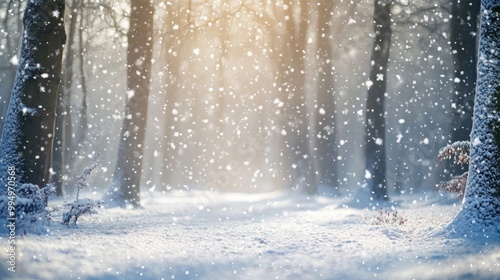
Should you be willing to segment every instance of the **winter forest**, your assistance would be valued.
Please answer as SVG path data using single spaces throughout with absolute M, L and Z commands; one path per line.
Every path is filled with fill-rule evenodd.
M 0 279 L 500 279 L 500 3 L 496 0 L 205 0 L 0 0 L 0 224 Z

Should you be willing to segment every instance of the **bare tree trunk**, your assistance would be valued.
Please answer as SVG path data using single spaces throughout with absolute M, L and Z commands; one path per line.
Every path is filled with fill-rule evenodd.
M 288 68 L 288 59 L 290 56 L 290 48 L 286 42 L 285 36 L 277 36 L 271 35 L 269 39 L 271 47 L 273 51 L 269 54 L 271 60 L 275 65 L 275 85 L 276 89 L 269 98 L 270 98 L 266 107 L 268 120 L 273 131 L 270 132 L 266 147 L 267 154 L 266 158 L 269 158 L 269 168 L 268 180 L 270 184 L 278 188 L 289 187 L 292 176 L 291 167 L 291 154 L 287 146 L 286 135 L 283 134 L 287 129 L 289 125 L 285 113 L 281 108 L 286 100 L 284 95 L 288 89 L 287 77 L 286 73 Z M 285 22 L 285 13 L 282 8 L 276 5 L 271 5 L 269 22 Z M 280 34 L 283 28 L 270 24 L 268 33 L 273 34 Z M 278 99 L 283 104 L 277 104 Z
M 389 60 L 392 33 L 391 24 L 391 1 L 385 0 L 375 0 L 374 13 L 374 26 L 375 36 L 371 58 L 370 79 L 367 83 L 368 89 L 365 130 L 366 128 L 365 164 L 367 185 L 370 188 L 375 199 L 382 200 L 388 200 L 386 173 L 385 110 L 384 105 L 387 92 L 387 71 Z
M 193 159 L 187 157 L 192 153 L 184 153 L 181 156 L 180 147 L 176 145 L 175 131 L 178 127 L 183 109 L 194 104 L 190 89 L 185 89 L 181 91 L 181 83 L 183 77 L 181 73 L 181 57 L 184 51 L 185 40 L 181 40 L 184 32 L 188 34 L 187 37 L 191 36 L 192 21 L 191 16 L 191 0 L 187 3 L 179 1 L 173 5 L 167 6 L 167 11 L 165 25 L 163 29 L 165 31 L 162 50 L 166 50 L 165 57 L 167 76 L 163 86 L 165 102 L 164 109 L 165 118 L 163 126 L 164 134 L 162 145 L 162 163 L 160 168 L 162 185 L 170 189 L 175 186 L 185 184 L 189 181 L 197 181 L 196 175 L 202 173 L 194 171 L 194 177 L 181 170 L 184 163 L 193 162 Z M 198 149 L 202 150 L 198 146 L 191 143 L 191 149 L 198 150 L 192 154 L 199 154 Z M 186 28 L 174 28 L 175 24 L 179 24 Z M 195 170 L 198 166 L 196 162 L 190 166 Z M 173 114 L 174 109 L 180 111 L 178 116 Z
M 73 76 L 74 46 L 73 46 L 76 29 L 78 7 L 77 6 L 79 1 L 73 0 L 70 9 L 69 16 L 70 20 L 64 60 L 64 68 L 63 81 L 59 93 L 57 112 L 55 138 L 52 169 L 54 174 L 51 180 L 55 185 L 56 193 L 59 197 L 63 196 L 65 192 L 64 188 L 65 182 L 64 178 L 67 174 L 66 170 L 72 170 L 69 167 L 69 154 L 73 149 L 72 140 L 71 102 L 71 95 Z
M 11 59 L 16 56 L 19 50 L 22 33 L 22 12 L 21 3 L 16 0 L 9 0 L 8 2 L 0 4 L 0 8 L 7 12 L 2 22 L 3 29 L 9 33 L 5 37 L 5 44 L 4 57 L 6 60 L 4 61 L 5 65 L 0 67 L 0 112 L 2 112 L 0 116 L 0 131 L 3 127 L 6 112 L 8 108 L 10 96 L 10 92 L 13 87 L 15 81 L 17 66 Z
M 172 114 L 179 92 L 179 79 L 180 79 L 178 71 L 179 65 L 178 57 L 167 53 L 166 63 L 167 71 L 166 81 L 164 81 L 165 87 L 162 88 L 165 102 L 163 112 L 164 112 L 163 127 L 163 139 L 160 146 L 162 148 L 161 153 L 162 153 L 160 166 L 159 170 L 160 174 L 161 185 L 168 188 L 172 187 L 176 183 L 175 170 L 179 162 L 177 151 L 173 149 L 171 144 L 174 140 L 174 130 L 172 129 L 174 116 Z M 166 39 L 168 40 L 173 39 L 168 37 Z
M 335 84 L 334 80 L 333 49 L 331 36 L 332 30 L 331 21 L 334 5 L 333 1 L 325 0 L 318 7 L 318 24 L 316 37 L 318 42 L 318 47 L 319 63 L 317 93 L 315 131 L 315 136 L 319 136 L 317 142 L 318 148 L 318 152 L 320 183 L 333 187 L 337 187 L 337 175 L 338 171 L 337 162 L 337 142 L 336 144 L 337 131 L 336 108 L 334 96 L 334 88 Z
M 37 185 L 42 189 L 49 182 L 53 148 L 58 90 L 61 77 L 62 63 L 62 56 L 66 37 L 64 29 L 64 13 L 65 5 L 64 0 L 42 0 L 38 1 L 28 1 L 24 15 L 24 33 L 18 71 L 10 102 L 5 125 L 2 132 L 2 139 L 0 145 L 0 166 L 2 171 L 12 166 L 16 168 L 16 180 L 21 183 L 29 183 Z M 3 185 L 6 185 L 7 176 L 0 176 Z
M 309 134 L 312 130 L 308 122 L 308 107 L 305 93 L 306 89 L 306 67 L 305 62 L 308 24 L 309 20 L 308 5 L 306 1 L 299 1 L 300 15 L 295 21 L 294 10 L 297 5 L 290 1 L 285 15 L 289 18 L 286 22 L 286 33 L 285 38 L 289 45 L 288 56 L 288 66 L 285 70 L 285 79 L 286 83 L 285 88 L 286 100 L 284 100 L 284 118 L 286 135 L 284 138 L 284 145 L 286 152 L 287 161 L 292 163 L 288 168 L 293 168 L 289 175 L 290 184 L 292 188 L 301 188 L 307 192 L 312 194 L 316 192 L 317 185 L 315 181 L 314 169 L 311 163 L 313 155 L 311 150 Z
M 151 65 L 153 46 L 153 27 L 154 7 L 150 0 L 131 0 L 130 26 L 128 36 L 127 61 L 127 90 L 124 121 L 121 132 L 117 163 L 113 178 L 113 181 L 108 198 L 114 200 L 109 204 L 122 207 L 129 205 L 133 207 L 140 207 L 140 188 L 145 134 L 147 122 L 147 114 L 149 90 L 150 86 Z
M 82 94 L 82 101 L 79 112 L 80 121 L 79 123 L 80 125 L 77 140 L 76 142 L 78 146 L 80 153 L 83 148 L 86 139 L 88 128 L 88 121 L 87 110 L 88 106 L 87 99 L 88 92 L 87 87 L 87 81 L 85 72 L 84 68 L 85 62 L 85 56 L 86 50 L 84 46 L 84 41 L 83 34 L 84 30 L 83 17 L 80 17 L 80 22 L 78 30 L 78 37 L 79 49 L 78 53 L 79 63 L 79 75 Z

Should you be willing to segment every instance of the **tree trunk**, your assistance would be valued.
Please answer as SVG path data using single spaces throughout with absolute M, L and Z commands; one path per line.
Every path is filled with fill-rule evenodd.
M 162 110 L 163 126 L 163 138 L 159 144 L 161 149 L 159 158 L 160 158 L 158 166 L 156 166 L 160 185 L 166 189 L 170 189 L 174 183 L 174 168 L 178 159 L 175 152 L 171 147 L 170 142 L 173 138 L 172 126 L 173 122 L 172 112 L 178 94 L 180 78 L 179 71 L 179 53 L 180 49 L 177 44 L 180 37 L 180 33 L 179 29 L 174 29 L 174 25 L 180 21 L 181 10 L 178 2 L 176 5 L 168 5 L 162 30 L 164 30 L 161 48 L 160 61 L 165 64 L 164 69 L 166 73 L 164 81 L 162 76 L 159 77 L 159 82 L 161 85 L 161 93 L 164 97 L 164 106 Z
M 450 39 L 452 46 L 454 66 L 454 75 L 452 109 L 453 113 L 451 127 L 451 142 L 464 141 L 469 139 L 472 126 L 473 104 L 475 92 L 475 84 L 477 76 L 477 53 L 476 46 L 478 26 L 478 19 L 480 8 L 480 1 L 476 0 L 454 0 L 452 4 L 452 16 L 450 26 Z M 450 161 L 448 168 L 452 174 L 458 175 L 463 173 L 464 167 L 454 164 Z
M 282 133 L 288 129 L 288 120 L 285 115 L 286 111 L 282 111 L 281 106 L 286 102 L 286 98 L 282 95 L 287 92 L 288 86 L 286 74 L 290 55 L 290 48 L 286 41 L 286 36 L 270 36 L 270 42 L 273 52 L 270 52 L 269 59 L 275 64 L 275 84 L 276 90 L 270 95 L 267 107 L 267 115 L 269 123 L 273 130 L 270 135 L 270 140 L 267 144 L 266 151 L 268 151 L 269 165 L 270 174 L 268 174 L 270 183 L 277 188 L 289 187 L 293 172 L 291 172 L 291 154 L 287 145 L 286 136 Z M 269 22 L 274 19 L 278 22 L 285 22 L 285 11 L 279 6 L 275 5 L 271 5 L 271 14 Z M 271 34 L 281 34 L 282 29 L 278 24 L 269 26 L 270 28 L 268 32 Z M 280 100 L 283 104 L 278 104 L 276 100 Z M 273 142 L 278 143 L 273 145 Z
M 17 0 L 10 0 L 0 4 L 0 8 L 4 11 L 8 11 L 2 21 L 2 29 L 8 33 L 4 37 L 5 41 L 3 55 L 2 67 L 0 67 L 0 113 L 1 111 L 0 119 L 0 131 L 3 127 L 6 113 L 7 112 L 10 98 L 10 91 L 12 90 L 16 76 L 17 65 L 15 65 L 11 59 L 17 55 L 19 51 L 22 35 L 22 10 L 21 6 Z
M 472 236 L 479 234 L 487 236 L 492 232 L 500 233 L 500 110 L 500 3 L 496 0 L 482 0 L 479 50 L 478 75 L 476 93 L 474 105 L 474 113 L 473 126 L 470 140 L 471 144 L 469 173 L 464 202 L 461 210 L 455 218 L 452 227 L 461 234 Z
M 164 124 L 163 122 L 164 137 L 161 144 L 162 150 L 162 161 L 160 167 L 161 174 L 160 179 L 163 186 L 168 188 L 173 186 L 176 182 L 175 173 L 175 167 L 179 165 L 179 158 L 176 150 L 172 149 L 171 144 L 174 139 L 174 133 L 172 127 L 174 123 L 175 116 L 172 115 L 174 105 L 178 100 L 180 79 L 180 75 L 179 71 L 180 65 L 179 55 L 180 49 L 176 44 L 179 39 L 179 32 L 170 28 L 167 34 L 164 38 L 164 49 L 171 50 L 177 54 L 173 55 L 172 53 L 167 53 L 165 58 L 166 64 L 166 79 L 163 83 L 166 85 L 162 88 L 165 100 L 164 111 Z M 175 11 L 166 15 L 176 14 Z M 171 27 L 169 24 L 167 27 Z
M 315 122 L 316 125 L 314 137 L 319 136 L 317 142 L 318 148 L 320 183 L 333 187 L 337 187 L 336 177 L 338 172 L 337 163 L 337 147 L 336 140 L 337 132 L 336 109 L 334 97 L 334 82 L 333 49 L 331 35 L 332 30 L 331 21 L 334 5 L 333 1 L 325 0 L 318 7 L 318 23 L 317 34 L 319 62 L 318 76 L 316 112 L 317 118 Z
M 56 111 L 58 92 L 62 67 L 62 55 L 66 37 L 64 29 L 64 0 L 42 0 L 38 1 L 28 1 L 24 12 L 24 33 L 18 71 L 13 89 L 0 144 L 0 171 L 12 166 L 16 168 L 16 179 L 18 183 L 29 183 L 37 185 L 42 189 L 49 182 L 55 126 Z M 2 185 L 6 185 L 7 176 L 0 176 Z
M 117 163 L 109 196 L 114 200 L 110 201 L 110 205 L 123 207 L 130 205 L 133 207 L 140 207 L 140 188 L 142 169 L 142 163 L 147 117 L 148 100 L 150 84 L 151 65 L 153 46 L 153 24 L 154 8 L 152 3 L 148 0 L 131 0 L 130 26 L 128 36 L 127 61 L 127 91 L 124 121 L 122 127 L 120 139 Z
M 51 179 L 56 189 L 56 193 L 59 197 L 63 196 L 65 192 L 64 188 L 65 182 L 66 169 L 71 170 L 71 168 L 66 168 L 69 164 L 69 153 L 73 150 L 72 141 L 72 133 L 71 110 L 70 101 L 71 103 L 71 92 L 73 77 L 73 70 L 74 50 L 73 45 L 76 29 L 78 1 L 74 0 L 71 6 L 69 29 L 67 33 L 68 35 L 66 46 L 66 51 L 64 59 L 64 68 L 63 81 L 60 88 L 58 101 L 56 123 L 55 140 L 53 156 L 53 162 L 52 167 L 54 176 Z
M 368 89 L 366 119 L 365 127 L 366 131 L 366 139 L 365 154 L 366 160 L 365 164 L 367 185 L 372 191 L 373 197 L 378 200 L 388 200 L 386 176 L 385 119 L 385 109 L 384 107 L 387 83 L 387 71 L 389 60 L 392 33 L 391 24 L 391 1 L 381 0 L 375 0 L 374 13 L 374 26 L 375 36 L 371 58 L 370 78 L 367 84 Z
M 285 15 L 290 19 L 286 21 L 286 33 L 285 37 L 288 41 L 289 48 L 288 67 L 285 71 L 286 83 L 285 91 L 286 95 L 284 111 L 284 118 L 286 134 L 284 146 L 287 150 L 288 161 L 291 161 L 290 185 L 295 189 L 299 188 L 311 194 L 316 193 L 317 185 L 315 181 L 314 170 L 312 163 L 313 156 L 311 147 L 309 134 L 312 130 L 308 122 L 308 109 L 305 91 L 306 91 L 306 67 L 305 62 L 308 24 L 309 20 L 308 9 L 308 5 L 306 1 L 299 1 L 300 16 L 294 21 L 294 9 L 297 5 L 291 0 Z
M 83 17 L 80 17 L 78 32 L 78 39 L 79 47 L 78 45 L 79 71 L 79 75 L 82 95 L 82 99 L 81 104 L 79 111 L 79 115 L 80 119 L 79 124 L 78 136 L 75 143 L 77 144 L 78 148 L 78 154 L 82 154 L 81 153 L 84 147 L 87 136 L 88 130 L 88 117 L 87 113 L 88 105 L 87 99 L 88 93 L 86 76 L 84 67 L 85 65 L 85 56 L 86 50 L 84 46 L 84 40 L 83 36 L 84 30 L 84 26 Z

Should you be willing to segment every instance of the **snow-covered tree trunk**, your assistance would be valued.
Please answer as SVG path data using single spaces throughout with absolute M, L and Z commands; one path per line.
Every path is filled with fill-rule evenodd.
M 471 137 L 471 147 L 468 182 L 462 208 L 451 225 L 458 233 L 467 235 L 484 234 L 488 232 L 500 232 L 500 2 L 496 0 L 483 0 L 481 10 L 480 37 L 478 63 L 478 74 L 475 100 L 473 125 Z
M 106 199 L 112 207 L 114 205 L 122 207 L 129 205 L 136 207 L 140 207 L 140 188 L 145 135 L 147 120 L 147 114 L 153 47 L 153 24 L 154 10 L 153 3 L 149 0 L 131 0 L 130 26 L 128 31 L 127 66 L 127 88 L 125 114 L 121 132 L 117 163 L 113 178 L 112 184 Z
M 367 97 L 366 120 L 365 126 L 366 132 L 365 156 L 366 160 L 365 164 L 367 185 L 371 190 L 375 199 L 382 200 L 388 199 L 386 176 L 386 160 L 385 137 L 385 96 L 387 93 L 387 71 L 389 60 L 392 33 L 391 22 L 391 1 L 385 0 L 375 0 L 374 13 L 374 29 L 375 35 L 371 58 L 370 79 L 367 83 L 368 91 Z
M 52 156 L 58 89 L 61 77 L 63 49 L 66 37 L 64 27 L 64 0 L 33 0 L 27 2 L 24 14 L 24 31 L 18 69 L 15 83 L 12 92 L 0 145 L 0 185 L 7 186 L 8 177 L 7 170 L 10 166 L 15 168 L 16 182 L 33 184 L 43 188 L 49 181 Z M 1 187 L 1 193 L 5 193 L 7 188 Z

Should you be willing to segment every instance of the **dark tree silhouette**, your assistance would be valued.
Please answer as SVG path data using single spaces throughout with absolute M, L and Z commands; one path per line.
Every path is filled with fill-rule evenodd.
M 125 112 L 120 139 L 117 163 L 113 177 L 113 181 L 107 198 L 111 205 L 123 207 L 129 205 L 140 208 L 140 188 L 145 134 L 147 122 L 147 114 L 153 46 L 153 24 L 154 10 L 153 3 L 148 0 L 131 0 L 130 25 L 127 36 L 128 40 L 127 55 L 127 88 Z
M 365 164 L 367 185 L 371 190 L 374 198 L 380 200 L 384 200 L 388 199 L 386 176 L 385 119 L 385 107 L 384 107 L 387 84 L 387 71 L 389 60 L 392 33 L 391 22 L 391 0 L 374 0 L 374 27 L 375 37 L 371 56 L 370 79 L 367 83 L 368 88 L 367 101 L 365 130 L 366 128 Z
M 65 48 L 64 65 L 64 73 L 59 94 L 57 110 L 56 127 L 52 169 L 54 173 L 51 180 L 55 186 L 57 195 L 61 197 L 65 194 L 64 183 L 64 175 L 67 175 L 67 169 L 71 170 L 69 163 L 70 154 L 73 149 L 71 110 L 70 101 L 71 103 L 71 90 L 73 82 L 73 64 L 75 52 L 74 42 L 77 30 L 78 10 L 80 1 L 73 0 L 70 9 L 69 24 L 67 32 L 67 40 Z
M 3 37 L 4 41 L 2 53 L 4 54 L 0 56 L 0 131 L 3 127 L 5 117 L 8 107 L 11 92 L 15 80 L 17 67 L 15 61 L 11 59 L 18 54 L 22 35 L 22 18 L 23 12 L 20 2 L 16 0 L 8 0 L 0 2 L 0 9 L 6 12 L 0 23 L 1 28 L 6 32 Z

